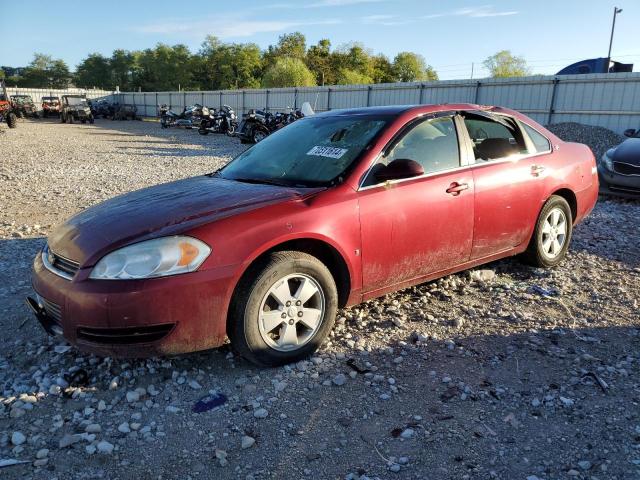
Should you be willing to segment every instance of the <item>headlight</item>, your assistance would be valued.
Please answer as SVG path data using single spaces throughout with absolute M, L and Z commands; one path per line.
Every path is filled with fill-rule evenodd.
M 115 280 L 122 279 L 138 279 L 159 277 L 173 275 L 195 271 L 211 253 L 211 248 L 201 241 L 194 238 L 183 236 L 174 236 L 150 240 L 124 247 L 108 254 L 99 261 L 93 269 L 90 275 L 91 279 Z
M 611 159 L 607 154 L 609 152 L 605 152 L 602 157 L 601 159 L 606 169 L 607 169 L 612 172 L 614 171 L 613 163 Z

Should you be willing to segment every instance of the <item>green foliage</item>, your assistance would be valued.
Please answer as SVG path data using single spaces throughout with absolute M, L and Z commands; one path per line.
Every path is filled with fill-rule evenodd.
M 262 80 L 262 86 L 268 88 L 290 87 L 299 86 L 315 86 L 316 82 L 313 74 L 301 59 L 285 57 L 278 59 L 274 65 L 266 70 Z
M 111 69 L 109 59 L 98 53 L 92 53 L 77 66 L 75 76 L 75 83 L 77 87 L 88 88 L 96 87 L 106 89 L 112 89 Z
M 4 80 L 5 78 L 5 74 L 4 70 L 0 68 L 0 80 Z
M 342 85 L 356 85 L 369 84 L 374 83 L 373 79 L 370 77 L 357 71 L 345 68 L 342 68 L 338 74 L 337 79 L 337 84 Z
M 78 64 L 73 77 L 64 62 L 43 54 L 36 54 L 28 67 L 0 72 L 0 78 L 6 77 L 8 84 L 39 88 L 65 88 L 71 80 L 78 87 L 112 89 L 118 88 L 122 91 L 151 91 L 184 90 L 214 90 L 256 88 L 263 86 L 272 88 L 281 87 L 344 84 L 363 84 L 408 81 L 437 80 L 437 74 L 425 61 L 422 56 L 409 52 L 401 52 L 391 61 L 383 54 L 376 55 L 361 43 L 353 42 L 332 50 L 331 40 L 323 39 L 308 48 L 305 37 L 300 31 L 279 36 L 278 42 L 263 51 L 254 43 L 226 43 L 214 36 L 207 36 L 198 52 L 192 53 L 184 44 L 170 45 L 159 43 L 154 47 L 139 51 L 114 50 L 110 57 L 97 53 L 91 53 Z
M 421 55 L 410 52 L 400 52 L 395 56 L 392 68 L 397 81 L 404 82 L 425 81 L 438 80 L 437 74 L 433 68 L 425 63 L 425 59 Z
M 33 61 L 25 68 L 23 74 L 20 76 L 9 77 L 8 81 L 12 84 L 22 87 L 47 88 L 65 88 L 70 84 L 71 75 L 65 62 L 59 59 L 54 60 L 51 56 L 35 52 Z
M 525 59 L 519 56 L 515 56 L 508 50 L 503 50 L 498 52 L 484 61 L 483 64 L 489 71 L 492 77 L 498 78 L 519 77 L 531 75 L 531 71 L 528 67 Z

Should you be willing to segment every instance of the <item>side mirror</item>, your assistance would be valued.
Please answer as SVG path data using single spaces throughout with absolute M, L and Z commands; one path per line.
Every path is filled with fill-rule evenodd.
M 396 159 L 375 173 L 375 177 L 380 181 L 386 181 L 410 178 L 419 176 L 424 174 L 424 170 L 421 164 L 411 159 Z
M 628 129 L 623 132 L 624 136 L 628 137 L 632 137 L 636 134 L 636 130 L 634 129 Z

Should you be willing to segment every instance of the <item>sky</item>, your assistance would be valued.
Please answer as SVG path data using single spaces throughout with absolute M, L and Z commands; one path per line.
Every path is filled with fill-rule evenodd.
M 309 45 L 328 37 L 334 47 L 351 42 L 361 42 L 376 53 L 384 53 L 392 59 L 400 51 L 421 53 L 442 79 L 470 78 L 473 63 L 474 78 L 487 76 L 481 61 L 500 50 L 508 49 L 526 59 L 535 74 L 552 74 L 576 60 L 607 56 L 614 5 L 624 10 L 617 16 L 612 59 L 635 64 L 634 71 L 640 71 L 640 0 L 540 0 L 533 1 L 465 0 L 292 0 L 227 2 L 198 0 L 145 0 L 100 2 L 68 0 L 55 0 L 55 8 L 49 10 L 50 2 L 30 0 L 1 0 L 3 17 L 12 20 L 3 24 L 3 40 L 0 44 L 0 64 L 15 67 L 28 65 L 35 52 L 45 53 L 64 60 L 72 70 L 89 53 L 97 52 L 109 56 L 116 47 L 131 50 L 153 47 L 156 43 L 185 44 L 196 53 L 207 34 L 213 34 L 227 42 L 255 42 L 262 48 L 276 43 L 281 34 L 299 31 L 305 34 Z

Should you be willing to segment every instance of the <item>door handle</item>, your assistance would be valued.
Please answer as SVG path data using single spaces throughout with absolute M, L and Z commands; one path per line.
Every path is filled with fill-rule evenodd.
M 531 166 L 531 173 L 534 177 L 538 177 L 540 174 L 544 172 L 545 169 L 546 168 L 540 165 L 535 165 L 535 164 Z
M 459 195 L 462 191 L 466 190 L 470 187 L 467 183 L 463 183 L 453 182 L 446 191 L 446 192 L 455 196 Z

